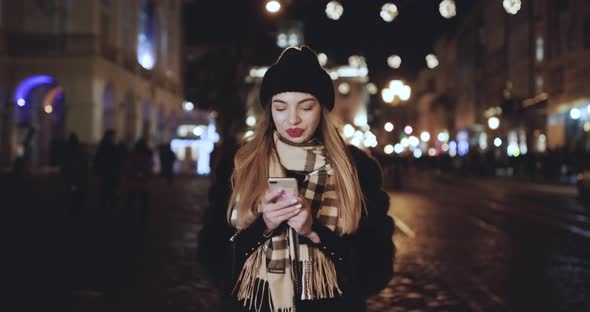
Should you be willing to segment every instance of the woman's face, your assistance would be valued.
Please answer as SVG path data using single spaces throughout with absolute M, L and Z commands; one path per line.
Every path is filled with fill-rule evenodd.
M 303 143 L 309 141 L 313 136 L 319 124 L 321 115 L 321 106 L 317 99 L 311 94 L 299 92 L 284 92 L 273 96 L 271 101 L 271 110 L 274 124 L 279 134 L 284 138 L 295 143 Z

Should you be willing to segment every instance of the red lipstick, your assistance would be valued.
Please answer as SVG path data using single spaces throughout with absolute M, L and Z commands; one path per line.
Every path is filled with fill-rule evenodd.
M 286 130 L 287 134 L 293 138 L 297 138 L 301 136 L 303 134 L 304 130 L 300 128 L 290 128 Z

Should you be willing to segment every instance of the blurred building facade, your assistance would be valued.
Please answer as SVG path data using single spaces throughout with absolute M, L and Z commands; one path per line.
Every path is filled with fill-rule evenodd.
M 560 148 L 590 150 L 590 89 L 585 88 L 590 79 L 590 3 L 583 1 L 562 1 L 536 0 L 523 2 L 520 11 L 514 15 L 507 14 L 501 6 L 491 1 L 479 1 L 454 34 L 440 39 L 433 48 L 441 63 L 438 67 L 421 71 L 415 83 L 416 95 L 412 101 L 417 112 L 416 123 L 419 131 L 428 131 L 435 134 L 444 129 L 450 130 L 452 139 L 468 134 L 470 146 L 483 151 L 493 146 L 495 138 L 501 138 L 501 150 L 511 156 Z M 498 118 L 501 124 L 496 130 L 488 125 L 490 118 Z
M 181 68 L 182 58 L 181 0 L 135 0 L 122 1 L 100 0 L 76 1 L 14 1 L 0 0 L 0 163 L 6 165 L 25 150 L 30 150 L 31 166 L 44 166 L 52 163 L 50 152 L 52 142 L 62 140 L 67 133 L 75 132 L 83 143 L 92 146 L 98 142 L 106 129 L 115 129 L 118 140 L 131 143 L 140 137 L 146 137 L 154 144 L 170 139 L 175 130 L 176 121 L 183 98 L 183 89 Z M 27 134 L 33 132 L 29 147 L 24 146 Z

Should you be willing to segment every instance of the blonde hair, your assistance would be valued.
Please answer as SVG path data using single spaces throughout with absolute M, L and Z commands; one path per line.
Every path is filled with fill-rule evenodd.
M 258 217 L 258 204 L 267 191 L 267 183 L 270 161 L 271 157 L 275 157 L 273 134 L 274 129 L 271 111 L 271 105 L 267 105 L 262 120 L 258 123 L 252 140 L 246 143 L 238 150 L 234 159 L 234 171 L 232 175 L 232 193 L 228 205 L 227 219 L 230 220 L 233 207 L 237 210 L 237 228 L 245 228 Z M 330 118 L 328 110 L 322 106 L 319 128 L 319 136 L 325 147 L 327 155 L 334 170 L 338 206 L 340 215 L 343 219 L 343 234 L 350 234 L 356 231 L 360 221 L 364 200 L 356 168 L 344 142 Z

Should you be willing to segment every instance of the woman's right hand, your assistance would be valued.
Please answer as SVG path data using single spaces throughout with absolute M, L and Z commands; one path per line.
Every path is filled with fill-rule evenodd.
M 259 212 L 262 213 L 263 219 L 267 227 L 269 232 L 275 230 L 283 222 L 298 214 L 301 211 L 302 205 L 297 197 L 285 195 L 285 190 L 278 190 L 266 195 L 262 201 Z

